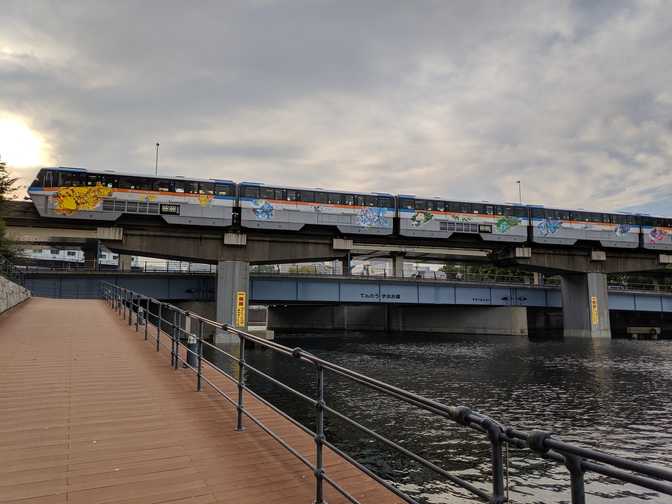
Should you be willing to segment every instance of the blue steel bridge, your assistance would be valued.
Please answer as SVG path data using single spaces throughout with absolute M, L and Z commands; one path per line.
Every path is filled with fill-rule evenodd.
M 384 304 L 396 305 L 511 306 L 558 309 L 562 307 L 562 297 L 559 285 L 538 286 L 522 284 L 520 279 L 513 279 L 470 281 L 308 274 L 250 273 L 249 303 L 260 304 Z M 25 286 L 36 296 L 56 298 L 100 298 L 100 281 L 106 281 L 165 301 L 214 301 L 216 290 L 216 274 L 204 272 L 164 271 L 142 272 L 33 270 L 25 273 Z M 608 306 L 610 310 L 653 312 L 672 312 L 672 292 L 659 289 L 656 284 L 642 284 L 630 286 L 609 285 Z

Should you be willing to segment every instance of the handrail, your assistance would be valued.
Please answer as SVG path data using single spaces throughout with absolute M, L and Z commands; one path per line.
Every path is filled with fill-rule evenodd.
M 243 430 L 245 417 L 260 427 L 313 471 L 316 485 L 315 504 L 324 504 L 323 486 L 325 482 L 354 504 L 360 503 L 328 475 L 323 463 L 323 451 L 326 446 L 409 504 L 418 504 L 415 499 L 328 441 L 324 429 L 324 419 L 327 414 L 337 417 L 365 434 L 413 460 L 485 502 L 500 504 L 508 502 L 508 482 L 505 477 L 505 453 L 509 447 L 529 450 L 540 457 L 564 465 L 569 472 L 572 504 L 586 504 L 584 474 L 592 472 L 672 496 L 672 470 L 629 460 L 600 451 L 566 442 L 545 431 L 522 431 L 502 424 L 485 415 L 463 406 L 449 406 L 330 362 L 299 348 L 290 348 L 276 342 L 269 341 L 241 330 L 108 282 L 101 282 L 103 297 L 131 325 L 135 313 L 135 330 L 139 331 L 139 320 L 143 318 L 146 341 L 150 319 L 154 318 L 156 350 L 168 346 L 160 341 L 166 325 L 169 330 L 171 364 L 176 370 L 180 361 L 196 375 L 196 390 L 200 392 L 204 381 L 236 408 L 236 430 Z M 449 472 L 422 456 L 365 426 L 327 404 L 325 394 L 327 371 L 471 429 L 486 436 L 490 444 L 491 491 L 487 490 Z M 317 392 L 315 397 L 310 397 L 251 365 L 245 358 L 246 341 L 310 364 L 317 374 Z M 245 407 L 246 391 L 310 435 L 315 437 L 315 464 L 310 461 L 281 438 Z M 315 408 L 315 432 L 302 425 L 248 387 L 245 371 L 249 371 L 293 394 Z M 203 340 L 205 326 L 237 336 L 239 341 L 239 355 L 235 356 Z M 238 377 L 228 373 L 205 358 L 203 352 L 204 344 L 238 365 Z M 205 376 L 202 371 L 204 363 L 237 386 L 237 397 L 231 397 Z M 185 359 L 181 354 L 180 347 L 185 349 Z M 151 310 L 151 304 L 156 307 L 154 315 Z
M 9 279 L 21 285 L 25 285 L 25 276 L 23 272 L 19 269 L 10 261 L 4 256 L 0 256 L 0 275 L 4 276 Z

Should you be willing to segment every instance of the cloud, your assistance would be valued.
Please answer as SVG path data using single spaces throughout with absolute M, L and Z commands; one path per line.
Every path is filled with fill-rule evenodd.
M 400 2 L 270 1 L 248 2 L 36 2 L 8 2 L 0 16 L 0 110 L 23 116 L 45 137 L 58 164 L 152 173 L 155 141 L 161 142 L 161 172 L 348 189 L 362 189 L 485 200 L 517 201 L 516 180 L 522 180 L 524 199 L 531 203 L 612 210 L 624 208 L 649 209 L 672 215 L 672 203 L 665 199 L 672 186 L 672 100 L 671 96 L 672 12 L 666 2 L 426 2 L 421 5 Z

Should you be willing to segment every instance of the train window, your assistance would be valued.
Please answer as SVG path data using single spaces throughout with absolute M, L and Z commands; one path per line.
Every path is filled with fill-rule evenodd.
M 175 181 L 174 184 L 174 192 L 180 193 L 184 193 L 185 191 L 185 182 L 180 180 L 181 181 Z
M 468 203 L 463 202 L 459 203 L 460 208 L 460 212 L 465 213 L 472 213 L 472 205 L 469 203 Z
M 251 186 L 243 186 L 241 189 L 241 196 L 247 198 L 251 198 L 258 199 L 259 197 L 259 187 Z
M 314 195 L 315 193 L 311 191 L 301 191 L 300 193 L 300 197 L 301 201 L 311 203 L 315 201 L 315 197 Z
M 214 191 L 214 184 L 212 183 L 200 183 L 199 186 L 199 194 L 213 195 Z
M 342 200 L 340 194 L 336 193 L 328 193 L 328 203 L 333 204 L 341 204 Z
M 428 201 L 424 200 L 416 200 L 415 203 L 415 208 L 418 210 L 427 210 L 428 205 Z
M 140 178 L 136 180 L 136 189 L 147 190 L 152 190 L 152 186 L 153 182 L 152 179 L 142 178 Z
M 260 190 L 260 197 L 263 199 L 275 199 L 275 191 L 273 188 L 261 187 Z
M 185 192 L 193 194 L 198 194 L 199 190 L 199 186 L 198 182 L 185 182 Z
M 434 209 L 438 211 L 444 211 L 445 209 L 445 203 L 442 201 L 434 201 Z
M 296 201 L 300 200 L 298 191 L 288 189 L 287 192 L 287 198 L 285 198 L 289 201 Z
M 393 200 L 391 197 L 378 197 L 378 206 L 384 208 L 392 208 L 394 207 Z
M 328 197 L 327 193 L 321 192 L 316 192 L 315 195 L 315 201 L 318 203 L 327 203 L 328 201 Z
M 371 207 L 375 207 L 376 205 L 376 197 L 368 195 L 367 194 L 364 198 L 365 205 Z
M 154 180 L 153 183 L 153 190 L 163 192 L 174 192 L 173 188 L 172 181 L 163 179 L 165 180 Z
M 540 208 L 533 208 L 532 211 L 532 217 L 537 218 L 544 218 L 546 217 L 546 213 L 544 209 Z M 510 208 L 512 207 L 507 207 L 508 210 L 512 209 Z
M 345 194 L 344 197 L 344 203 L 351 206 L 355 205 L 355 201 L 357 205 L 363 205 L 363 201 L 361 196 L 357 196 L 355 199 L 355 196 L 351 194 Z
M 494 215 L 494 207 L 491 205 L 486 205 L 485 208 L 485 213 L 489 215 Z
M 400 198 L 399 202 L 400 208 L 413 210 L 414 208 L 415 210 L 415 200 L 407 198 Z
M 215 184 L 215 194 L 221 196 L 233 196 L 234 194 L 234 186 L 231 184 Z
M 282 189 L 275 189 L 274 191 L 276 200 L 285 200 L 286 198 L 286 190 Z
M 472 204 L 472 213 L 477 214 L 482 214 L 486 213 L 486 209 L 485 205 L 481 204 L 475 204 Z
M 59 173 L 58 176 L 58 180 L 57 185 L 59 186 L 63 186 L 68 187 L 72 185 L 72 174 L 70 173 Z

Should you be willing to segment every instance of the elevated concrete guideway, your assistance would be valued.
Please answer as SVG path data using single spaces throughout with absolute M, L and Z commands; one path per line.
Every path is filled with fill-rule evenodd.
M 83 240 L 83 248 L 90 248 L 90 238 L 68 237 L 69 230 L 87 230 L 111 250 L 119 253 L 217 264 L 220 272 L 229 280 L 239 276 L 226 273 L 231 269 L 240 272 L 247 270 L 250 264 L 276 264 L 339 259 L 344 262 L 344 271 L 349 271 L 350 258 L 358 256 L 384 255 L 392 258 L 395 273 L 403 271 L 403 261 L 442 261 L 449 257 L 455 260 L 490 262 L 536 271 L 559 274 L 562 278 L 564 325 L 568 334 L 590 337 L 610 336 L 606 274 L 668 270 L 672 265 L 672 256 L 638 249 L 607 249 L 586 245 L 568 247 L 532 246 L 494 242 L 485 243 L 472 236 L 456 235 L 447 240 L 406 238 L 393 236 L 343 236 L 333 231 L 272 232 L 253 230 L 232 230 L 170 225 L 158 219 L 127 216 L 112 224 L 40 217 L 30 203 L 12 203 L 6 218 L 12 236 L 19 239 L 33 236 L 37 229 L 49 228 L 53 234 L 53 243 Z M 247 301 L 249 293 L 239 290 L 240 284 L 229 284 L 223 279 L 218 286 L 218 320 L 246 329 L 233 318 L 231 307 L 241 300 L 241 291 Z
M 171 369 L 168 350 L 157 351 L 101 300 L 60 300 L 33 298 L 0 317 L 0 339 L 5 357 L 0 373 L 0 401 L 3 407 L 0 419 L 0 501 L 8 503 L 92 504 L 133 503 L 235 503 L 239 504 L 280 503 L 310 504 L 315 498 L 315 479 L 311 471 L 252 422 L 246 422 L 246 431 L 235 432 L 235 409 L 208 387 L 195 393 L 193 373 L 184 369 Z M 325 450 L 326 472 L 364 504 L 397 503 L 402 501 L 331 451 Z M 312 459 L 315 440 L 272 410 L 248 395 L 245 406 L 307 458 Z M 234 385 L 211 370 L 206 377 L 227 393 L 235 394 Z M 349 501 L 326 485 L 326 500 L 331 504 L 342 504 Z

